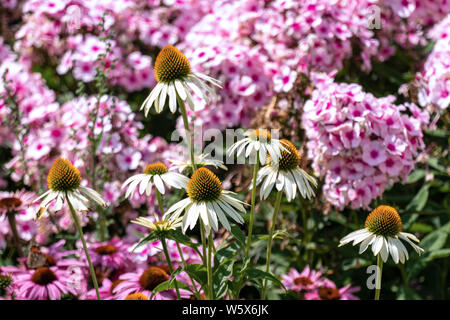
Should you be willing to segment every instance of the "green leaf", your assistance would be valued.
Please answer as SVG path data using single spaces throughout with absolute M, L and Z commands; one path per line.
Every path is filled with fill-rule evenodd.
M 443 248 L 445 249 L 440 249 L 432 251 L 429 256 L 429 259 L 435 259 L 446 258 L 450 256 L 450 248 Z
M 188 264 L 184 269 L 187 273 L 191 275 L 197 282 L 203 286 L 207 283 L 207 270 L 206 266 L 199 264 Z
M 433 226 L 420 222 L 415 222 L 409 227 L 409 231 L 413 233 L 417 232 L 422 233 L 428 233 L 432 232 L 435 228 Z
M 429 251 L 435 251 L 440 249 L 445 245 L 447 237 L 448 234 L 438 229 L 438 230 L 435 231 L 429 234 L 425 237 L 423 239 L 419 244 L 424 250 Z
M 232 276 L 234 261 L 232 260 L 228 262 L 223 264 L 218 268 L 216 270 L 213 274 L 213 277 L 214 299 L 220 299 L 226 294 L 228 286 L 228 281 L 231 276 Z
M 151 299 L 153 298 L 155 294 L 160 292 L 176 288 L 175 284 L 176 285 L 178 286 L 178 289 L 183 289 L 188 290 L 192 292 L 192 290 L 184 283 L 177 280 L 170 279 L 161 283 L 152 290 L 152 294 L 150 298 Z
M 258 280 L 262 280 L 266 279 L 275 283 L 279 286 L 286 290 L 286 289 L 279 279 L 272 274 L 255 268 L 252 268 L 247 270 L 247 278 L 248 280 L 256 283 L 259 284 Z
M 292 236 L 285 230 L 277 230 L 275 231 L 274 231 L 272 239 L 280 239 L 289 238 Z M 258 241 L 263 240 L 267 240 L 269 237 L 269 235 L 262 235 L 258 237 Z
M 422 299 L 414 290 L 409 287 L 405 286 L 403 286 L 399 288 L 398 297 L 397 295 L 397 300 L 420 300 Z
M 411 172 L 406 181 L 406 184 L 409 184 L 414 183 L 420 180 L 424 177 L 425 177 L 426 171 L 423 169 L 419 169 L 412 172 Z
M 243 244 L 239 242 L 232 242 L 232 243 L 225 247 L 217 251 L 215 255 L 214 256 L 214 267 L 216 268 L 220 266 L 220 264 L 221 264 L 229 260 L 237 254 L 243 248 Z
M 438 129 L 434 130 L 425 130 L 425 133 L 428 135 L 441 138 L 445 138 L 450 136 L 450 131 L 446 131 L 441 129 Z
M 419 191 L 407 206 L 405 210 L 413 210 L 418 211 L 422 210 L 425 206 L 427 202 L 429 194 L 429 191 L 430 185 L 425 183 Z
M 441 172 L 447 173 L 446 167 L 443 165 L 439 163 L 439 159 L 438 158 L 430 157 L 428 160 L 428 164 L 435 169 Z
M 149 235 L 140 241 L 132 250 L 133 253 L 138 247 L 139 247 L 148 243 L 153 242 L 157 240 L 158 240 L 158 236 L 156 232 L 151 231 Z
M 231 227 L 231 233 L 244 247 L 246 242 L 245 236 L 241 229 L 238 226 L 234 225 L 232 226 Z

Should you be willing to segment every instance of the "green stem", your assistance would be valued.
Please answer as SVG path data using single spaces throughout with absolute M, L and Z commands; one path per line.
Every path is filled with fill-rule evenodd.
M 381 280 L 382 276 L 383 262 L 380 254 L 378 254 L 377 257 L 377 267 L 376 278 L 375 287 L 376 285 L 375 292 L 375 300 L 379 300 L 380 296 L 381 286 Z
M 250 216 L 248 234 L 245 252 L 245 256 L 244 261 L 249 257 L 249 253 L 251 245 L 251 240 L 253 228 L 254 220 L 254 213 L 256 198 L 256 188 L 257 174 L 259 167 L 259 153 L 258 151 L 256 159 L 256 163 L 254 164 L 253 177 L 252 184 L 251 205 Z
M 201 300 L 201 296 L 195 284 L 194 280 L 190 274 L 191 273 L 186 272 L 192 284 L 194 292 L 195 295 L 198 300 Z M 179 241 L 175 241 L 177 246 L 178 251 L 182 261 L 182 263 L 185 269 L 186 269 L 187 265 L 186 261 L 184 258 L 182 250 L 178 242 Z
M 257 174 L 259 167 L 259 151 L 256 157 L 256 161 L 254 165 L 253 172 L 252 184 L 251 205 L 248 234 L 247 239 L 245 250 L 244 263 L 249 257 L 249 253 L 251 246 L 251 241 L 253 229 L 254 219 L 254 212 L 256 200 L 256 188 Z M 238 288 L 235 295 L 235 299 L 238 299 L 241 290 L 243 286 L 244 278 L 244 274 L 241 274 L 239 282 Z
M 164 211 L 162 203 L 162 198 L 161 194 L 157 188 L 155 188 L 156 192 L 156 194 L 157 200 L 161 215 L 163 216 L 164 215 Z
M 66 199 L 70 209 L 72 217 L 74 221 L 82 242 L 84 251 L 87 259 L 88 261 L 90 272 L 93 284 L 96 291 L 97 299 L 101 300 L 98 287 L 98 284 L 94 268 L 91 261 L 90 255 L 89 255 L 86 243 L 82 229 L 79 220 L 73 207 L 69 199 L 66 194 Z
M 173 271 L 173 269 L 171 261 L 167 248 L 166 240 L 167 239 L 163 238 L 161 239 L 160 239 L 162 244 L 164 253 L 169 267 L 170 274 L 172 275 Z M 175 283 L 174 281 L 177 297 L 178 300 L 181 300 L 178 285 L 175 278 Z
M 195 160 L 194 155 L 194 150 L 193 135 L 191 135 L 191 131 L 190 129 L 185 106 L 184 102 L 177 94 L 177 98 L 182 116 L 186 134 L 186 138 L 187 142 L 190 153 L 191 164 L 192 163 L 193 172 L 195 172 L 196 168 Z
M 207 245 L 205 235 L 205 230 L 203 222 L 200 218 L 200 230 L 202 246 L 202 260 L 204 265 L 207 265 Z
M 14 241 L 18 251 L 19 255 L 19 256 L 23 257 L 24 256 L 23 251 L 21 245 L 21 239 L 17 230 L 16 219 L 15 221 L 15 216 L 14 212 L 9 211 L 7 212 L 7 216 L 13 235 Z
M 208 286 L 208 290 L 209 300 L 213 300 L 214 298 L 213 285 L 212 266 L 212 262 L 211 257 L 212 259 L 213 243 L 212 230 L 210 230 L 208 241 L 208 262 L 207 266 Z
M 266 272 L 268 273 L 270 269 L 270 260 L 272 245 L 274 229 L 275 229 L 276 220 L 281 203 L 282 195 L 282 190 L 279 190 L 277 194 L 275 202 L 275 204 L 270 232 L 268 240 L 267 250 L 266 261 Z M 265 300 L 266 298 L 267 287 L 268 281 L 266 278 L 264 281 L 264 283 L 262 295 L 262 300 Z

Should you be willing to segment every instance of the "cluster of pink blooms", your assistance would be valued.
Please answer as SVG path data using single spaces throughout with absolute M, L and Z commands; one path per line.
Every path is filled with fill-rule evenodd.
M 348 285 L 341 288 L 338 288 L 335 283 L 324 276 L 321 271 L 313 270 L 307 265 L 302 272 L 298 272 L 294 267 L 290 269 L 289 273 L 281 276 L 282 282 L 286 289 L 294 292 L 299 295 L 299 299 L 308 300 L 358 300 L 358 298 L 352 294 L 358 292 L 361 288 Z
M 327 200 L 341 210 L 349 204 L 352 208 L 369 208 L 370 201 L 381 196 L 388 185 L 400 180 L 405 181 L 414 166 L 419 150 L 423 148 L 422 131 L 429 121 L 429 114 L 413 104 L 397 105 L 393 104 L 395 97 L 391 96 L 379 98 L 363 91 L 359 84 L 335 83 L 331 76 L 324 74 L 317 74 L 312 77 L 317 88 L 312 94 L 312 98 L 306 102 L 302 119 L 307 138 L 308 155 L 313 161 L 312 165 L 316 175 L 324 178 L 323 194 Z
M 441 110 L 445 110 L 450 104 L 450 14 L 443 20 L 432 28 L 429 33 L 430 37 L 436 41 L 432 51 L 425 62 L 422 73 L 419 73 L 416 77 L 420 84 L 419 97 L 419 102 L 422 106 L 427 107 L 432 111 Z
M 168 44 L 174 44 L 180 41 L 191 25 L 197 21 L 210 6 L 210 1 L 200 0 L 166 1 L 154 0 L 150 1 L 144 0 L 127 1 L 103 0 L 88 1 L 70 0 L 29 0 L 24 3 L 23 10 L 25 22 L 16 34 L 17 41 L 15 45 L 15 50 L 22 53 L 22 59 L 31 60 L 36 59 L 35 50 L 43 49 L 59 63 L 57 71 L 60 75 L 71 71 L 75 79 L 90 83 L 94 79 L 96 72 L 95 68 L 99 65 L 98 56 L 106 53 L 107 42 L 100 39 L 99 23 L 104 19 L 104 29 L 114 37 L 109 41 L 110 53 L 108 53 L 106 63 L 110 65 L 114 60 L 115 68 L 109 72 L 110 83 L 122 86 L 129 92 L 152 87 L 155 83 L 153 73 L 151 57 L 139 51 L 140 43 L 150 47 L 158 48 Z
M 296 1 L 292 0 L 210 1 L 203 0 L 101 1 L 29 0 L 24 3 L 25 22 L 16 35 L 15 50 L 21 53 L 21 59 L 32 61 L 34 49 L 43 49 L 59 63 L 57 71 L 61 74 L 71 71 L 76 79 L 89 82 L 94 78 L 98 55 L 105 52 L 106 43 L 99 39 L 98 25 L 104 12 L 109 12 L 105 19 L 105 28 L 115 37 L 110 42 L 112 53 L 108 55 L 108 61 L 116 60 L 116 68 L 109 73 L 112 83 L 120 85 L 131 91 L 152 87 L 155 82 L 152 70 L 152 60 L 147 51 L 160 48 L 167 44 L 174 44 L 184 51 L 195 69 L 200 68 L 225 83 L 218 102 L 210 106 L 198 99 L 197 124 L 221 129 L 237 125 L 246 126 L 256 111 L 268 103 L 273 95 L 291 90 L 296 79 L 300 74 L 315 71 L 329 71 L 343 66 L 343 61 L 351 57 L 356 45 L 361 49 L 360 59 L 363 70 L 371 70 L 371 59 L 384 60 L 395 52 L 391 39 L 403 46 L 424 44 L 426 40 L 420 25 L 428 26 L 445 16 L 450 10 L 449 1 L 413 0 L 380 1 L 374 0 L 356 0 L 338 1 L 318 0 Z M 379 14 L 380 29 L 372 29 L 370 24 Z M 141 52 L 140 42 L 147 47 L 146 53 Z
M 64 248 L 65 240 L 60 240 L 47 248 L 43 247 L 39 248 L 37 254 L 46 256 L 44 261 L 38 265 L 27 265 L 27 258 L 20 259 L 20 265 L 0 267 L 0 273 L 12 276 L 14 286 L 7 296 L 0 299 L 36 300 L 59 300 L 65 295 L 69 294 L 83 300 L 97 300 L 96 294 L 90 279 L 88 265 L 80 243 L 77 249 L 69 250 Z M 98 278 L 100 295 L 103 300 L 122 300 L 130 294 L 139 292 L 144 293 L 149 299 L 156 281 L 161 279 L 148 279 L 148 287 L 146 287 L 145 277 L 140 277 L 150 268 L 158 268 L 159 273 L 168 278 L 168 270 L 161 243 L 157 241 L 141 247 L 139 254 L 132 250 L 138 242 L 115 237 L 106 242 L 100 243 L 93 239 L 89 239 L 88 249 Z M 180 244 L 186 263 L 201 263 L 201 257 L 191 248 Z M 176 244 L 168 240 L 168 251 L 175 268 L 181 265 L 181 261 Z M 154 299 L 176 299 L 175 290 L 167 290 L 155 294 Z M 191 288 L 193 284 L 183 271 L 177 276 L 177 280 L 184 282 Z M 189 299 L 193 293 L 186 290 L 180 290 L 183 298 Z M 147 252 L 144 260 L 142 257 L 143 247 Z M 195 281 L 197 289 L 201 288 Z

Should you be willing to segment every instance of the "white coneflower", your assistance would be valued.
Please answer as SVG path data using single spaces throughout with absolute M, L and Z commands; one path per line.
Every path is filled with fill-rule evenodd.
M 180 227 L 181 227 L 182 223 L 182 217 L 178 217 L 174 219 L 162 219 L 158 217 L 160 216 L 155 215 L 155 217 L 154 221 L 153 221 L 148 218 L 140 217 L 136 218 L 136 220 L 132 220 L 131 222 L 148 228 L 152 230 L 159 231 L 163 231 L 175 230 Z
M 224 169 L 222 170 L 227 170 L 227 168 L 223 163 L 223 161 L 210 158 L 210 154 L 202 154 L 194 158 L 194 162 L 197 168 L 199 167 L 210 166 L 217 168 Z M 171 159 L 167 160 L 172 163 L 171 169 L 177 169 L 180 173 L 185 171 L 188 168 L 192 168 L 192 163 L 190 159 L 183 161 Z
M 139 187 L 139 193 L 143 195 L 144 191 L 148 197 L 149 196 L 154 185 L 161 194 L 165 194 L 165 184 L 178 189 L 185 188 L 189 180 L 186 176 L 173 172 L 169 172 L 168 168 L 161 162 L 148 164 L 143 173 L 132 176 L 125 181 L 122 186 L 122 189 L 129 185 L 125 197 L 127 198 L 133 195 L 136 189 Z
M 402 232 L 402 224 L 400 216 L 394 208 L 382 204 L 372 211 L 365 220 L 365 228 L 356 231 L 349 234 L 340 240 L 339 247 L 353 241 L 353 245 L 360 244 L 359 254 L 364 253 L 370 245 L 373 253 L 377 258 L 377 267 L 375 287 L 375 300 L 379 300 L 380 296 L 382 271 L 383 267 L 383 262 L 386 262 L 390 254 L 396 265 L 400 262 L 403 264 L 409 258 L 407 250 L 401 240 L 405 241 L 410 244 L 419 255 L 423 254 L 424 250 L 411 241 L 420 242 L 413 234 Z
M 339 246 L 342 246 L 353 241 L 353 245 L 360 244 L 359 254 L 365 252 L 370 245 L 374 256 L 380 255 L 385 263 L 390 255 L 396 264 L 400 262 L 403 264 L 409 258 L 407 249 L 401 241 L 405 241 L 411 245 L 416 252 L 420 255 L 425 251 L 413 242 L 420 242 L 413 234 L 402 232 L 402 222 L 400 217 L 396 210 L 390 206 L 382 205 L 373 210 L 366 219 L 365 224 L 365 228 L 352 232 L 340 240 Z
M 199 217 L 203 222 L 207 232 L 211 228 L 216 231 L 218 230 L 219 222 L 229 231 L 231 228 L 226 215 L 228 215 L 235 221 L 242 224 L 244 221 L 241 214 L 245 213 L 244 202 L 237 200 L 229 195 L 234 193 L 222 189 L 222 184 L 216 175 L 207 168 L 199 168 L 193 174 L 187 185 L 187 189 L 188 198 L 182 200 L 176 203 L 169 208 L 165 215 L 173 218 L 177 218 L 185 211 L 182 222 L 183 233 L 189 228 L 193 229 L 197 222 Z
M 92 202 L 101 206 L 106 206 L 106 202 L 102 199 L 101 195 L 91 188 L 81 186 L 81 182 L 82 178 L 78 169 L 74 167 L 70 161 L 62 158 L 57 158 L 50 169 L 47 179 L 49 190 L 33 201 L 36 202 L 42 199 L 38 210 L 34 219 L 40 219 L 47 210 L 50 205 L 54 203 L 53 211 L 58 211 L 62 209 L 63 204 L 66 199 L 69 200 L 75 211 L 87 211 L 90 203 Z
M 317 187 L 317 183 L 316 179 L 308 174 L 300 167 L 301 157 L 295 146 L 288 140 L 282 138 L 281 142 L 286 149 L 281 151 L 281 156 L 278 162 L 274 161 L 269 153 L 266 162 L 268 164 L 259 170 L 256 184 L 258 185 L 263 182 L 260 188 L 260 197 L 266 200 L 275 185 L 278 191 L 283 190 L 286 196 L 288 201 L 290 201 L 296 197 L 296 193 L 297 187 L 303 198 L 307 198 L 309 199 L 314 196 L 314 192 L 310 185 L 311 184 L 315 187 Z
M 37 201 L 43 198 L 37 213 L 35 219 L 41 218 L 52 202 L 55 202 L 54 210 L 57 211 L 61 209 L 64 202 L 66 201 L 68 205 L 74 222 L 78 231 L 88 263 L 93 284 L 96 291 L 97 299 L 100 300 L 100 297 L 97 280 L 94 268 L 92 264 L 80 222 L 76 213 L 78 211 L 88 211 L 89 201 L 102 206 L 106 206 L 106 203 L 96 191 L 90 188 L 81 186 L 81 175 L 78 169 L 74 167 L 70 161 L 62 158 L 57 158 L 50 169 L 47 179 L 48 186 L 50 190 L 46 192 L 34 201 Z
M 155 105 L 155 109 L 159 114 L 163 109 L 167 100 L 170 109 L 173 114 L 176 110 L 177 106 L 177 97 L 183 101 L 187 101 L 191 109 L 195 109 L 194 103 L 190 91 L 203 98 L 209 105 L 210 101 L 205 91 L 206 89 L 213 97 L 217 97 L 215 93 L 205 82 L 206 81 L 217 87 L 221 87 L 220 81 L 198 72 L 193 72 L 189 62 L 182 52 L 173 46 L 167 45 L 161 50 L 156 59 L 154 69 L 154 74 L 158 83 L 151 92 L 140 108 L 145 110 L 146 117 L 153 104 Z
M 278 162 L 279 158 L 281 158 L 281 151 L 285 151 L 289 153 L 288 149 L 284 146 L 282 141 L 271 137 L 271 133 L 266 129 L 258 129 L 254 130 L 249 130 L 244 133 L 246 137 L 238 141 L 231 146 L 228 150 L 227 155 L 231 156 L 236 150 L 238 158 L 245 150 L 245 157 L 247 158 L 254 153 L 258 153 L 259 159 L 262 166 L 265 163 L 267 154 L 269 154 L 274 161 Z

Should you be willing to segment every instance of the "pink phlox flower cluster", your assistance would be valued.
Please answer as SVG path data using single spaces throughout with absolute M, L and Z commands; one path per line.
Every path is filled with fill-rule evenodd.
M 312 165 L 316 175 L 324 178 L 323 194 L 326 200 L 341 210 L 346 206 L 369 209 L 370 201 L 382 195 L 387 186 L 399 181 L 405 181 L 414 166 L 418 154 L 424 146 L 422 131 L 429 122 L 429 114 L 413 104 L 395 105 L 393 96 L 378 98 L 369 93 L 364 92 L 361 86 L 357 84 L 335 83 L 332 78 L 322 74 L 318 74 L 313 77 L 317 88 L 312 94 L 312 98 L 305 103 L 302 122 L 307 138 L 308 157 L 313 160 Z

